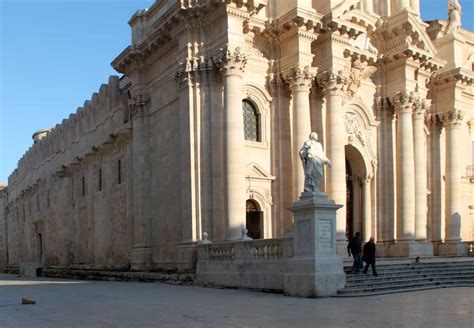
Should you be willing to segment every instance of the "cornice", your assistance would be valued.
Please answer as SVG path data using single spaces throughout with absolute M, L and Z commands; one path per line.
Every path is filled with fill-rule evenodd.
M 432 87 L 439 90 L 444 87 L 451 86 L 461 86 L 459 87 L 469 86 L 473 85 L 474 81 L 474 73 L 464 68 L 458 67 L 459 68 L 452 69 L 448 71 L 433 74 L 429 82 Z

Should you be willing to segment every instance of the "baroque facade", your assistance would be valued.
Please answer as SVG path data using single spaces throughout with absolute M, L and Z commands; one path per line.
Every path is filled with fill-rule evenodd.
M 342 253 L 347 237 L 360 230 L 364 240 L 375 236 L 381 256 L 462 255 L 466 249 L 461 241 L 474 240 L 474 183 L 472 170 L 474 133 L 474 33 L 460 28 L 454 20 L 423 22 L 420 18 L 419 0 L 289 0 L 221 1 L 161 0 L 131 17 L 132 43 L 111 64 L 123 77 L 113 77 L 74 114 L 53 128 L 35 133 L 33 146 L 28 150 L 9 179 L 5 195 L 5 235 L 8 246 L 7 265 L 16 266 L 23 262 L 44 262 L 46 266 L 144 270 L 193 268 L 195 261 L 195 247 L 205 232 L 211 241 L 236 240 L 242 237 L 242 228 L 247 227 L 249 236 L 258 240 L 292 235 L 293 215 L 288 209 L 303 191 L 304 177 L 298 152 L 312 130 L 317 132 L 331 163 L 319 188 L 342 207 L 337 213 L 337 242 Z

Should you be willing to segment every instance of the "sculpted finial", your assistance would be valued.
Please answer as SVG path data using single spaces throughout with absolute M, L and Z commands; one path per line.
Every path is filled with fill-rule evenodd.
M 324 173 L 323 169 L 324 165 L 331 166 L 331 162 L 326 156 L 324 152 L 321 144 L 318 140 L 318 136 L 316 132 L 312 132 L 309 136 L 309 139 L 305 142 L 303 146 L 299 152 L 300 158 L 302 162 L 305 175 L 304 192 L 319 192 L 318 184 Z
M 458 0 L 449 0 L 448 5 L 448 25 L 446 30 L 446 34 L 455 32 L 457 29 L 461 27 L 461 20 L 462 10 L 461 5 L 460 5 Z

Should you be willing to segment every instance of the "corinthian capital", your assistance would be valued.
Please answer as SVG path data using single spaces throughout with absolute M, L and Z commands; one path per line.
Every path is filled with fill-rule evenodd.
M 427 108 L 427 104 L 425 100 L 423 99 L 417 99 L 414 103 L 413 107 L 414 119 L 420 119 L 424 121 Z
M 345 73 L 341 70 L 337 72 L 333 70 L 327 70 L 318 75 L 317 79 L 318 83 L 322 88 L 324 93 L 327 94 L 336 92 L 338 93 L 342 93 L 346 91 L 349 80 Z
M 462 111 L 458 110 L 454 110 L 446 113 L 442 116 L 442 120 L 445 126 L 448 127 L 456 127 L 461 126 L 462 122 L 464 118 L 464 114 Z
M 312 84 L 312 80 L 314 77 L 310 70 L 308 66 L 303 67 L 299 66 L 295 68 L 292 68 L 286 76 L 286 80 L 292 90 L 297 92 L 300 91 L 309 91 Z
M 220 49 L 217 54 L 213 56 L 214 62 L 216 65 L 224 75 L 242 75 L 245 69 L 247 61 L 247 56 L 243 53 L 239 47 L 235 48 L 235 50 L 231 50 L 227 47 L 224 49 Z
M 414 109 L 416 103 L 420 101 L 419 99 L 414 92 L 409 93 L 405 91 L 404 92 L 400 92 L 393 96 L 392 99 L 392 103 L 397 114 L 404 113 L 412 113 Z

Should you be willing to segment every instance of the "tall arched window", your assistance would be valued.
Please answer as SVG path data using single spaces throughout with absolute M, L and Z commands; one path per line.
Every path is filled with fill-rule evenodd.
M 254 141 L 260 141 L 259 116 L 256 108 L 254 104 L 247 100 L 243 100 L 243 108 L 244 130 L 245 140 Z

